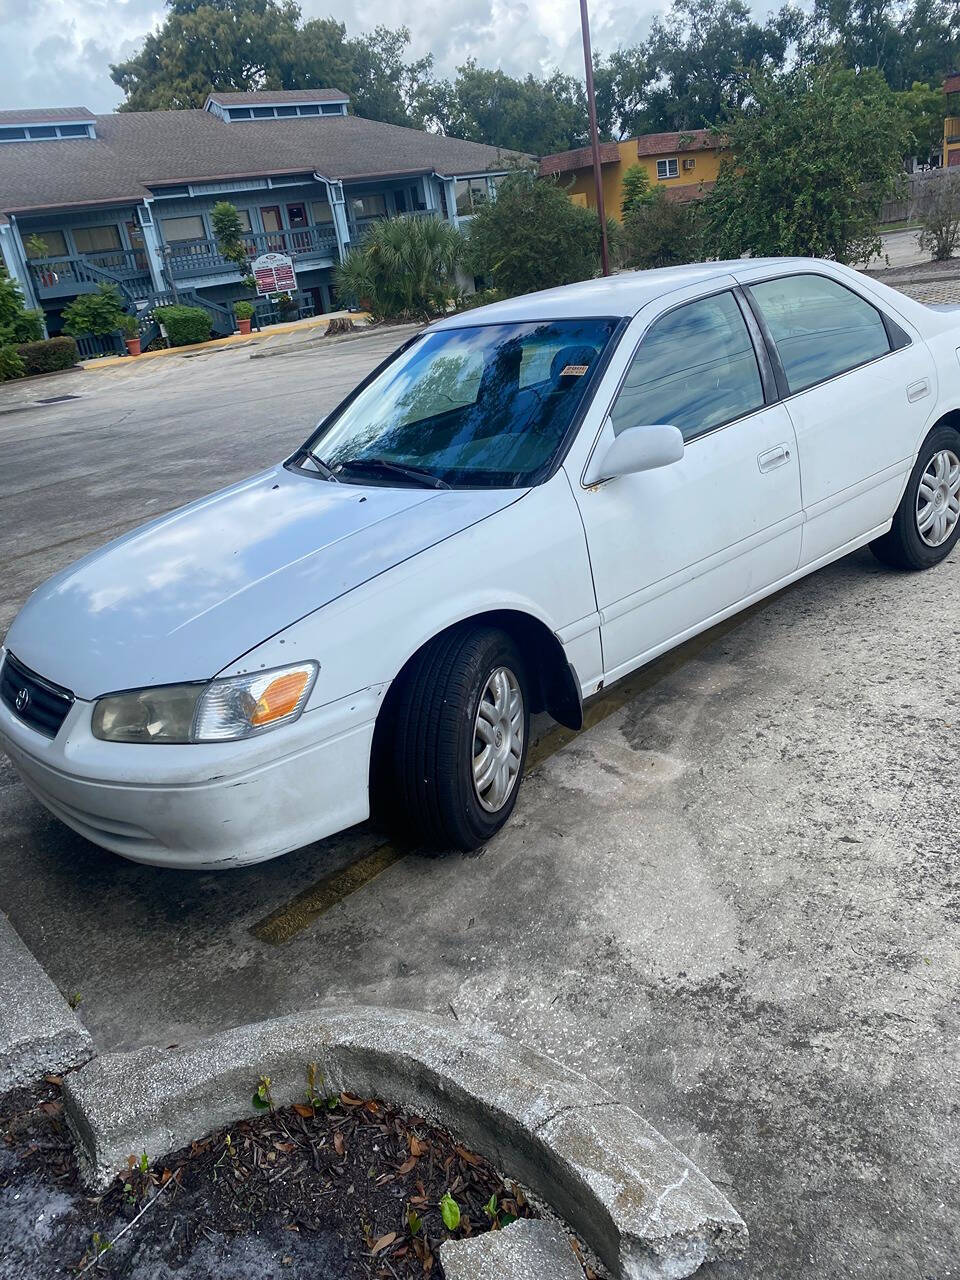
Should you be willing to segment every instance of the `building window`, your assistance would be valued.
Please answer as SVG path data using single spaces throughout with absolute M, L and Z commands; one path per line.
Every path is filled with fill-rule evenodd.
M 228 117 L 230 120 L 249 119 L 251 118 L 251 113 L 250 108 L 234 108 L 229 110 Z
M 314 104 L 307 104 L 299 106 L 299 113 L 304 116 L 313 115 L 319 115 L 320 109 L 318 105 Z
M 252 107 L 252 114 L 253 118 L 274 118 L 274 107 Z
M 376 217 L 385 217 L 387 213 L 385 199 L 382 194 L 373 194 L 360 197 L 353 197 L 350 202 L 353 218 Z
M 276 114 L 278 118 L 293 117 L 297 115 L 297 106 L 285 106 L 281 105 L 276 107 Z
M 42 139 L 55 138 L 57 135 L 57 130 L 55 126 L 32 126 L 29 131 L 31 139 Z
M 332 223 L 333 219 L 332 206 L 326 201 L 313 201 L 310 206 L 312 219 L 315 224 L 327 224 Z
M 342 114 L 342 108 L 340 104 L 324 104 L 321 108 L 321 114 L 327 115 L 331 115 L 335 114 L 340 115 Z
M 164 241 L 171 243 L 205 238 L 205 230 L 203 220 L 200 215 L 175 218 L 164 218 L 161 223 Z
M 237 208 L 237 213 L 242 231 L 251 232 L 252 228 L 251 218 L 249 210 L 241 208 Z
M 657 176 L 658 180 L 664 180 L 678 176 L 678 157 L 669 157 L 671 158 L 657 160 Z
M 26 132 L 25 128 L 5 127 L 0 129 L 0 142 L 26 140 Z
M 73 125 L 62 125 L 58 126 L 58 130 L 60 137 L 64 138 L 77 137 L 89 137 L 89 129 L 87 125 L 81 124 L 75 124 Z
M 475 212 L 479 206 L 488 202 L 489 196 L 486 178 L 457 179 L 456 186 L 456 200 L 457 214 L 461 216 L 468 216 Z
M 45 231 L 28 234 L 25 244 L 26 257 L 29 259 L 67 256 L 68 252 L 64 232 L 57 230 L 43 230 Z M 32 252 L 31 248 L 35 248 L 38 252 Z M 37 241 L 41 241 L 44 247 L 40 245 Z
M 116 251 L 122 249 L 122 244 L 119 229 L 116 225 L 106 225 L 94 227 L 75 228 L 73 232 L 74 243 L 78 252 L 82 254 L 99 252 Z

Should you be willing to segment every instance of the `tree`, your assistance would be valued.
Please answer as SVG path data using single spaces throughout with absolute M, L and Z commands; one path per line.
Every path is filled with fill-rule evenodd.
M 246 244 L 243 238 L 244 230 L 237 208 L 229 201 L 219 201 L 213 207 L 211 214 L 211 221 L 218 250 L 221 256 L 234 264 L 244 273 L 247 268 L 248 255 Z
M 913 141 L 909 155 L 915 156 L 922 164 L 929 164 L 932 156 L 940 151 L 942 143 L 944 117 L 947 113 L 946 97 L 941 86 L 934 87 L 915 81 L 910 88 L 897 93 L 897 100 L 907 120 Z
M 948 261 L 960 244 L 960 173 L 948 171 L 938 183 L 938 189 L 923 215 L 921 230 L 917 238 L 920 247 L 930 253 L 934 261 Z
M 623 176 L 622 184 L 621 217 L 625 218 L 628 213 L 651 202 L 653 195 L 650 189 L 648 172 L 641 164 L 635 163 L 627 168 Z
M 623 226 L 626 266 L 643 269 L 668 266 L 699 260 L 698 208 L 695 202 L 684 203 L 671 199 L 664 188 L 658 187 L 647 200 L 637 203 L 625 213 Z
M 505 295 L 515 295 L 590 278 L 598 273 L 600 256 L 600 228 L 596 213 L 572 203 L 565 190 L 553 180 L 537 179 L 523 170 L 512 173 L 500 184 L 496 201 L 481 207 L 470 223 L 467 257 L 473 274 L 491 278 L 496 289 Z
M 43 318 L 41 312 L 27 309 L 25 305 L 25 299 L 18 283 L 0 270 L 0 346 L 37 341 L 43 339 Z
M 464 244 L 461 232 L 440 219 L 397 217 L 375 221 L 361 245 L 351 250 L 335 272 L 334 281 L 339 295 L 351 304 L 369 310 L 377 319 L 405 317 L 427 319 L 445 310 L 454 292 L 454 272 L 463 258 Z
M 536 155 L 546 154 L 583 145 L 588 139 L 588 123 L 584 88 L 579 82 L 558 72 L 543 81 L 529 74 L 523 79 L 513 78 L 501 71 L 482 68 L 472 59 L 458 68 L 455 81 L 434 82 L 421 96 L 421 115 L 426 124 L 450 136 L 487 143 Z
M 715 188 L 706 199 L 706 249 L 717 258 L 734 258 L 747 251 L 754 255 L 806 255 L 833 258 L 841 262 L 860 261 L 880 250 L 876 221 L 882 200 L 895 196 L 902 181 L 902 157 L 909 149 L 910 130 L 895 98 L 878 72 L 855 73 L 831 68 L 800 68 L 782 77 L 760 72 L 750 78 L 750 96 L 742 110 L 728 113 L 722 128 L 728 144 Z
M 63 312 L 63 331 L 73 336 L 89 334 L 104 336 L 115 333 L 121 329 L 126 311 L 122 296 L 115 285 L 103 281 L 95 292 L 82 294 L 69 303 Z

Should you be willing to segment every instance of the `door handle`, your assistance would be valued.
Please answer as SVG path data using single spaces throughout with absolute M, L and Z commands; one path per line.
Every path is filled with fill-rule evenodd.
M 784 444 L 780 444 L 758 455 L 758 465 L 761 473 L 766 473 L 788 463 L 791 457 L 790 448 Z
M 931 390 L 929 381 L 926 379 L 921 379 L 907 387 L 906 392 L 907 399 L 909 403 L 913 403 L 929 395 Z

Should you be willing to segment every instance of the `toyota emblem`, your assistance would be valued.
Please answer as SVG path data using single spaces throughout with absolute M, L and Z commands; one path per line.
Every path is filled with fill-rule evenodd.
M 18 713 L 22 714 L 28 706 L 30 699 L 29 691 L 25 687 L 21 687 L 18 691 L 15 698 L 15 708 Z

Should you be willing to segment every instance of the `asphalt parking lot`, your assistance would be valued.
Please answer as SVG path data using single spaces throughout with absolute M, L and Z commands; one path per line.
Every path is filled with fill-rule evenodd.
M 753 1247 L 744 1265 L 713 1269 L 718 1280 L 845 1277 L 951 1280 L 960 1276 L 960 1054 L 960 895 L 956 750 L 960 723 L 960 554 L 925 576 L 892 575 L 864 552 L 848 558 L 656 663 L 591 709 L 592 726 L 578 736 L 546 732 L 511 825 L 477 857 L 420 858 L 365 826 L 263 865 L 213 875 L 140 868 L 98 850 L 48 816 L 0 762 L 0 906 L 63 991 L 81 996 L 80 1013 L 103 1049 L 159 1044 L 295 1008 L 348 1001 L 413 1007 L 486 1022 L 581 1071 L 637 1108 L 726 1190 L 749 1224 Z M 397 341 L 383 332 L 354 342 L 256 361 L 241 348 L 70 375 L 0 391 L 0 543 L 4 550 L 0 631 L 43 578 L 127 527 L 252 472 L 290 451 L 328 407 Z

